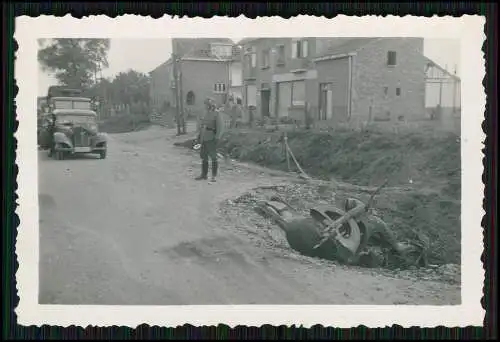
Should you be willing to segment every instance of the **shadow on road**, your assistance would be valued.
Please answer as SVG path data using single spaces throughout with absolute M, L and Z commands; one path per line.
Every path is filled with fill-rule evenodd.
M 64 160 L 93 160 L 100 159 L 100 156 L 97 154 L 79 154 L 81 153 L 77 154 L 69 155 L 65 156 Z M 40 150 L 39 148 L 38 153 L 39 151 L 38 156 L 39 160 L 52 160 L 55 162 L 60 162 L 60 160 L 57 160 L 51 157 L 49 157 L 48 152 L 47 150 Z

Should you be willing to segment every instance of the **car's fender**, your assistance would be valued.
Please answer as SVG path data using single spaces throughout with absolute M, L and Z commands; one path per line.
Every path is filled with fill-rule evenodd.
M 67 145 L 71 147 L 73 147 L 73 146 L 70 140 L 64 133 L 60 132 L 55 132 L 54 135 L 54 143 L 62 143 Z
M 98 132 L 94 138 L 94 143 L 96 144 L 109 141 L 108 140 L 107 134 L 100 132 L 99 133 Z

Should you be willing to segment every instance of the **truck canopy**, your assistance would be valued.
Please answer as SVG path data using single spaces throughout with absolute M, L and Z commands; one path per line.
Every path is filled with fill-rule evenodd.
M 83 109 L 54 109 L 53 114 L 57 116 L 62 115 L 82 116 L 91 116 L 96 117 L 97 115 L 95 111 Z
M 77 97 L 81 95 L 83 91 L 80 89 L 73 89 L 63 86 L 50 86 L 48 90 L 48 96 L 49 98 L 56 97 Z
M 59 100 L 70 101 L 90 102 L 91 100 L 90 98 L 82 97 L 68 97 L 58 96 L 56 97 L 52 97 L 51 100 L 55 101 Z

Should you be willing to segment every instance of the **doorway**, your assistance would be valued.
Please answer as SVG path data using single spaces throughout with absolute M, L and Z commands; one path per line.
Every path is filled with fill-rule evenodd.
M 289 108 L 292 102 L 292 91 L 291 82 L 279 82 L 277 90 L 277 107 L 278 107 L 277 111 L 278 117 L 288 117 L 289 113 Z
M 269 117 L 270 115 L 270 89 L 262 89 L 261 92 L 261 111 L 262 117 Z
M 193 91 L 189 91 L 186 96 L 186 103 L 187 105 L 191 105 L 191 106 L 195 104 L 195 95 Z
M 320 83 L 319 102 L 319 120 L 329 120 L 332 118 L 333 100 L 332 102 L 333 96 L 331 83 Z

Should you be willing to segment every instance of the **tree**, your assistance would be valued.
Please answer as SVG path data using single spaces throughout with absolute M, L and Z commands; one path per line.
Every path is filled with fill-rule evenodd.
M 112 83 L 112 96 L 115 103 L 118 103 L 130 105 L 134 103 L 149 103 L 150 76 L 133 70 L 129 70 L 128 72 L 119 73 L 114 79 Z
M 103 78 L 97 83 L 88 88 L 84 93 L 84 96 L 94 98 L 99 98 L 104 102 L 106 106 L 127 105 L 133 113 L 138 114 L 145 113 L 149 104 L 150 77 L 146 75 L 130 69 L 129 71 L 120 73 L 111 80 Z
M 60 84 L 70 87 L 83 89 L 89 87 L 94 83 L 92 79 L 95 74 L 103 68 L 108 67 L 107 55 L 110 45 L 109 39 L 73 39 L 63 38 L 61 39 L 39 40 L 38 60 L 43 70 L 54 72 L 56 78 Z

